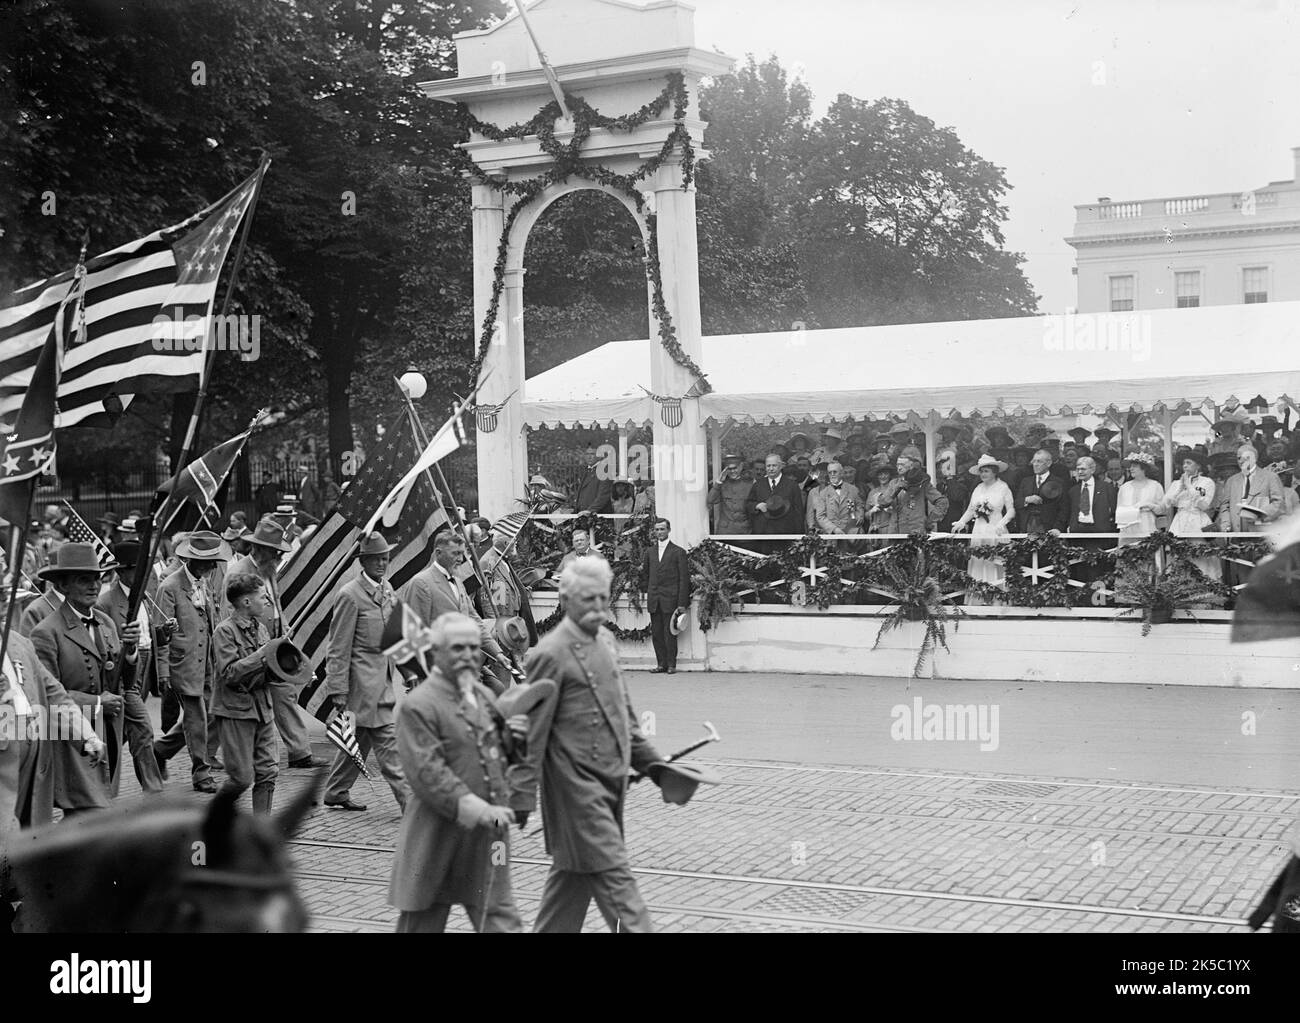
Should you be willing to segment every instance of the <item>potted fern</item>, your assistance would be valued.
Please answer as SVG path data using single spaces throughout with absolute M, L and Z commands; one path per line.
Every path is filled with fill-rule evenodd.
M 913 668 L 912 677 L 919 677 L 927 657 L 933 655 L 939 645 L 947 652 L 946 625 L 951 622 L 955 632 L 965 614 L 963 608 L 945 601 L 939 580 L 931 575 L 926 555 L 917 544 L 914 549 L 906 551 L 911 557 L 884 557 L 879 567 L 879 575 L 873 582 L 892 596 L 898 604 L 880 625 L 872 650 L 876 649 L 885 635 L 909 622 L 924 623 L 924 632 L 921 645 Z
M 1174 609 L 1187 608 L 1191 605 L 1222 605 L 1222 595 L 1213 583 L 1192 566 L 1181 566 L 1172 570 L 1163 572 L 1135 573 L 1126 580 L 1125 597 L 1133 602 L 1133 606 L 1127 607 L 1116 616 L 1116 620 L 1140 613 L 1142 617 L 1142 636 L 1148 636 L 1153 625 L 1170 623 Z

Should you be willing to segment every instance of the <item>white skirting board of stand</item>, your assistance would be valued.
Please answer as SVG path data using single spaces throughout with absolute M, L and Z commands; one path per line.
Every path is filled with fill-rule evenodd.
M 1063 614 L 1050 609 L 971 608 L 958 626 L 946 625 L 949 652 L 941 648 L 925 661 L 921 677 L 960 680 L 1092 682 L 1300 689 L 1300 638 L 1248 644 L 1229 644 L 1231 613 L 1216 611 L 1179 612 L 1172 623 L 1153 626 L 1148 636 L 1142 637 L 1140 615 L 1116 620 L 1117 608 L 1089 608 Z M 881 623 L 880 607 L 837 607 L 826 612 L 775 605 L 748 605 L 739 616 L 701 633 L 696 613 L 679 639 L 678 668 L 684 670 L 910 676 L 925 628 L 910 622 L 884 636 L 878 648 L 871 650 Z M 623 665 L 632 670 L 654 666 L 653 647 L 647 642 L 619 644 Z M 616 620 L 625 629 L 648 625 L 648 614 L 634 612 L 620 600 Z M 540 620 L 556 607 L 554 594 L 534 594 L 534 612 Z

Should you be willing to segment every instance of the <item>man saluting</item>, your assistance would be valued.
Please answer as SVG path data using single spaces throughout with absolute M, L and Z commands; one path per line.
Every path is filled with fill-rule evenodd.
M 618 666 L 611 636 L 602 628 L 609 615 L 612 570 L 604 559 L 584 556 L 568 566 L 560 577 L 560 599 L 566 616 L 536 647 L 528 664 L 528 680 L 553 679 L 558 691 L 529 715 L 528 761 L 511 769 L 511 807 L 524 814 L 533 808 L 540 774 L 542 812 L 547 850 L 553 857 L 534 928 L 536 932 L 579 932 L 593 897 L 611 930 L 647 933 L 654 928 L 631 871 L 623 836 L 623 811 L 630 767 L 642 771 L 662 760 L 640 729 Z

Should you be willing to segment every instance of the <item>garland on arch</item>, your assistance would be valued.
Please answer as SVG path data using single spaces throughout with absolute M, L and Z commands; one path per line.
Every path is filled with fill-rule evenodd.
M 566 145 L 555 138 L 555 126 L 562 112 L 558 103 L 552 100 L 527 121 L 502 129 L 476 118 L 463 102 L 456 105 L 456 125 L 496 142 L 535 134 L 543 151 L 552 159 L 552 167 L 534 178 L 513 182 L 490 178 L 461 148 L 454 151 L 472 180 L 516 197 L 505 219 L 494 266 L 493 284 L 487 311 L 481 325 L 470 376 L 477 381 L 489 347 L 495 335 L 503 290 L 510 233 L 519 214 L 549 186 L 576 176 L 619 192 L 628 198 L 647 223 L 645 266 L 660 343 L 676 363 L 694 374 L 698 394 L 713 390 L 701 367 L 682 348 L 665 299 L 658 253 L 657 214 L 645 211 L 645 197 L 635 185 L 657 171 L 680 146 L 684 190 L 689 188 L 694 178 L 696 154 L 684 120 L 690 96 L 681 72 L 672 72 L 662 93 L 633 113 L 616 117 L 604 116 L 581 97 L 565 92 L 565 100 L 574 122 L 574 134 Z M 658 152 L 631 174 L 620 174 L 583 158 L 580 151 L 595 127 L 624 134 L 665 113 L 671 102 L 675 124 Z

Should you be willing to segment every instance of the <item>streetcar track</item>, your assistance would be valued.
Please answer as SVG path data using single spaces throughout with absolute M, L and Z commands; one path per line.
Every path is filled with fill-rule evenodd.
M 763 877 L 633 866 L 632 873 L 647 876 L 790 888 L 825 892 L 1033 909 L 1097 916 L 1117 916 L 1230 926 L 1246 925 L 1246 919 L 1133 908 L 1117 907 L 911 889 Z M 388 887 L 388 880 L 326 871 L 297 871 L 296 876 L 303 879 L 356 884 L 368 887 Z M 531 857 L 514 857 L 512 863 L 549 868 L 551 860 Z M 359 847 L 311 841 L 316 846 L 354 848 Z M 360 847 L 372 851 L 393 854 L 393 849 L 379 847 Z M 791 922 L 791 918 L 769 914 L 772 919 Z M 294 840 L 293 844 L 309 844 L 309 840 Z M 692 908 L 679 911 L 702 914 Z

